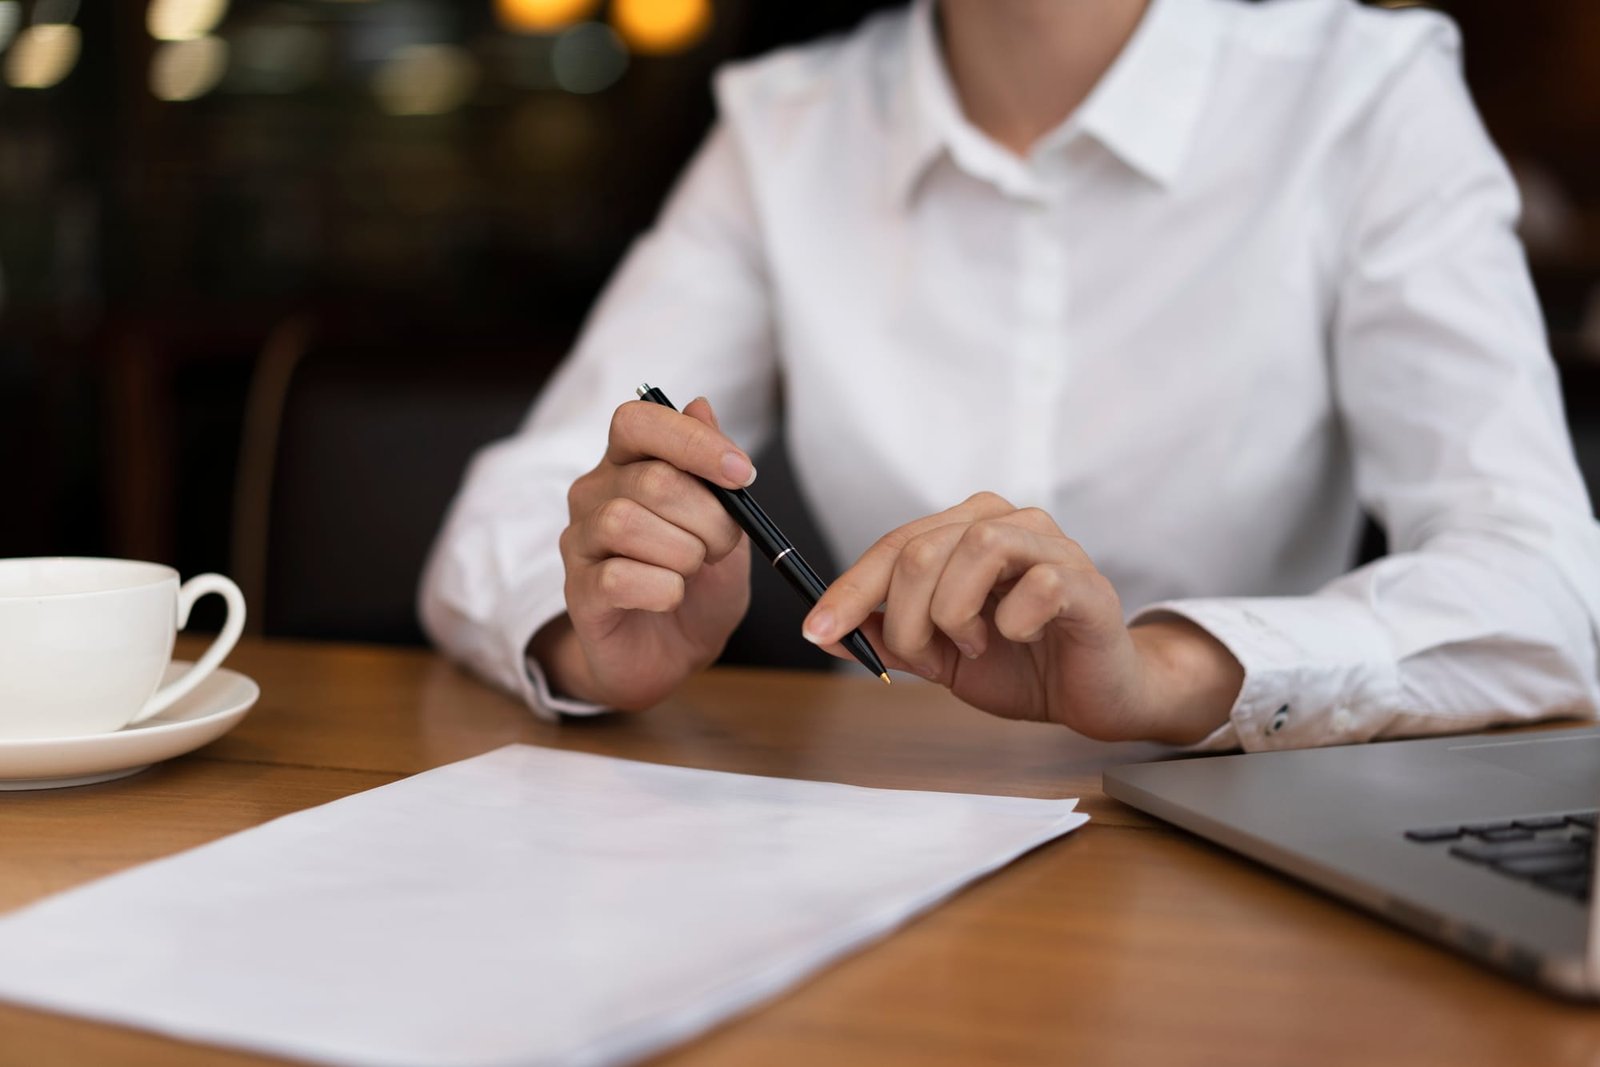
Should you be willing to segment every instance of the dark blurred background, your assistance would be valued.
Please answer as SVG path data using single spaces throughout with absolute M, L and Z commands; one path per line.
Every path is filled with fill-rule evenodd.
M 709 77 L 719 63 L 850 26 L 881 3 L 637 0 L 0 0 L 0 459 L 0 555 L 97 554 L 162 560 L 187 573 L 220 569 L 242 581 L 258 628 L 277 633 L 398 641 L 419 639 L 410 607 L 419 559 L 472 447 L 510 430 L 570 341 L 617 258 L 644 227 L 712 117 Z M 1600 468 L 1600 4 L 1592 0 L 1443 0 L 1465 34 L 1467 75 L 1486 121 L 1524 186 L 1526 241 L 1590 474 Z

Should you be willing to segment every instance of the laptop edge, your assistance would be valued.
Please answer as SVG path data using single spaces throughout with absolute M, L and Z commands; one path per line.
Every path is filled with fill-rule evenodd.
M 1535 954 L 1479 925 L 1462 922 L 1424 905 L 1399 898 L 1394 892 L 1338 867 L 1180 803 L 1160 793 L 1160 767 L 1196 761 L 1185 759 L 1109 768 L 1102 777 L 1106 795 L 1295 878 L 1425 938 L 1443 944 L 1512 977 L 1574 999 L 1600 1000 L 1600 925 L 1594 920 L 1600 913 L 1600 878 L 1592 878 L 1586 942 L 1573 944 L 1570 954 Z M 1502 734 L 1454 738 L 1459 742 L 1507 738 Z M 1236 755 L 1196 759 L 1252 759 Z M 1156 788 L 1140 779 L 1155 778 Z M 1413 742 L 1379 742 L 1383 744 L 1407 744 Z M 1593 805 L 1600 807 L 1600 794 Z

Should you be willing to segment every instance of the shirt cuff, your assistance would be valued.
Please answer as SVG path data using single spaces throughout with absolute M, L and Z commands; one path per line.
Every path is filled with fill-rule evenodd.
M 1179 616 L 1200 626 L 1222 643 L 1244 668 L 1245 680 L 1226 724 L 1189 750 L 1214 751 L 1241 747 L 1247 751 L 1297 748 L 1365 741 L 1378 734 L 1395 714 L 1398 700 L 1398 668 L 1386 636 L 1367 610 L 1355 603 L 1328 597 L 1195 599 L 1158 603 L 1138 611 L 1129 625 L 1163 614 Z
M 590 716 L 613 710 L 605 706 L 560 696 L 553 692 L 543 669 L 529 650 L 529 643 L 538 630 L 564 613 L 566 608 L 558 559 L 556 575 L 545 573 L 549 567 L 522 582 L 503 598 L 500 608 L 500 623 L 497 629 L 509 642 L 507 662 L 517 665 L 513 672 L 516 694 L 540 717 L 550 721 L 559 721 L 562 716 Z

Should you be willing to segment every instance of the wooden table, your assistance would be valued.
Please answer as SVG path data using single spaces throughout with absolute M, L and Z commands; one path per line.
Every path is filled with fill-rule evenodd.
M 878 786 L 1082 798 L 1090 825 L 1021 859 L 890 937 L 782 997 L 659 1059 L 671 1065 L 866 1064 L 1217 1064 L 1231 1067 L 1336 1064 L 1595 1064 L 1600 1061 L 1600 1013 L 1538 994 L 1109 800 L 1100 792 L 1100 770 L 1157 750 L 1091 743 L 1057 728 L 989 719 L 923 683 L 883 686 L 864 677 L 722 670 L 709 673 L 654 711 L 551 727 L 428 652 L 247 640 L 229 662 L 261 682 L 262 702 L 233 733 L 205 749 L 123 781 L 62 791 L 0 794 L 0 910 L 324 802 L 517 741 L 672 764 Z M 152 1035 L 0 1006 L 0 1064 L 188 1065 L 264 1063 L 262 1058 L 172 1042 Z

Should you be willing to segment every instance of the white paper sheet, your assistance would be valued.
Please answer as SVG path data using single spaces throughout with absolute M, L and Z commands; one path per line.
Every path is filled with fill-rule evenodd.
M 621 1063 L 697 1033 L 890 929 L 985 873 L 1086 821 L 1074 802 L 873 789 L 685 769 L 516 745 L 297 814 L 50 898 L 0 919 L 0 997 L 200 1040 L 331 1064 L 433 1067 Z

